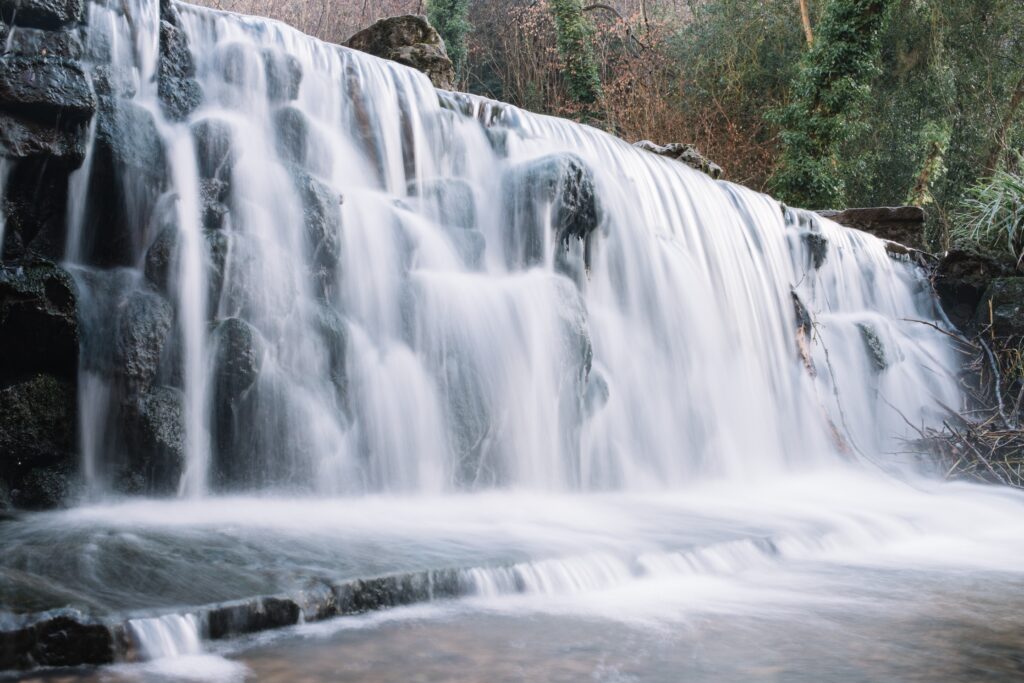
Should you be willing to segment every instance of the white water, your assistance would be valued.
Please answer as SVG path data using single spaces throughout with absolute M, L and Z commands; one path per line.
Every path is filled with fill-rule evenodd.
M 182 494 L 203 495 L 214 468 L 222 488 L 285 486 L 329 494 L 369 491 L 429 492 L 508 485 L 557 489 L 622 489 L 675 487 L 702 477 L 746 478 L 819 466 L 850 456 L 894 469 L 907 421 L 920 425 L 959 401 L 948 340 L 925 324 L 941 317 L 921 273 L 888 257 L 880 241 L 803 213 L 784 211 L 774 200 L 640 151 L 593 129 L 476 99 L 437 92 L 417 72 L 308 38 L 280 24 L 182 6 L 182 16 L 206 99 L 185 124 L 164 120 L 154 91 L 156 3 L 129 3 L 132 20 L 95 5 L 89 20 L 132 51 L 115 50 L 115 64 L 134 63 L 138 104 L 155 114 L 168 159 L 169 196 L 177 215 L 178 249 L 172 288 L 184 416 L 186 462 L 178 488 Z M 593 174 L 599 207 L 586 270 L 580 240 L 557 240 L 557 197 L 529 185 L 531 163 L 556 152 L 574 154 Z M 231 147 L 229 212 L 219 233 L 203 226 L 200 177 L 190 125 L 196 121 L 227 127 Z M 218 360 L 211 327 L 229 317 L 241 318 L 255 331 L 259 377 L 228 409 L 214 387 Z M 117 448 L 117 427 L 104 431 L 108 410 L 82 410 L 87 472 L 102 479 L 100 461 Z M 797 357 L 792 290 L 815 317 L 812 351 L 818 376 L 811 378 Z M 264 61 L 292 56 L 303 73 L 297 101 L 277 98 Z M 307 229 L 309 206 L 292 179 L 297 165 L 320 193 L 322 223 Z M 222 285 L 211 288 L 212 238 L 227 243 Z M 71 246 L 82 243 L 84 201 L 79 188 L 72 195 Z M 827 258 L 819 270 L 812 265 L 808 234 L 827 239 Z M 888 367 L 876 371 L 863 329 L 881 342 Z M 324 341 L 325 324 L 342 336 L 340 355 Z M 297 144 L 275 142 L 282 131 L 307 131 Z M 487 136 L 501 137 L 508 154 L 496 153 Z
M 89 27 L 112 35 L 114 60 L 135 84 L 134 103 L 153 113 L 167 156 L 167 189 L 156 205 L 173 208 L 179 246 L 167 297 L 176 312 L 165 355 L 179 366 L 157 380 L 182 391 L 185 461 L 174 487 L 188 501 L 103 501 L 119 488 L 110 471 L 135 454 L 121 452 L 117 407 L 127 398 L 104 359 L 115 308 L 132 292 L 154 290 L 141 271 L 158 219 L 140 221 L 132 266 L 106 270 L 89 261 L 88 162 L 72 180 L 68 258 L 84 291 L 81 434 L 85 474 L 100 504 L 24 522 L 27 540 L 48 532 L 73 562 L 68 569 L 33 563 L 31 542 L 9 544 L 12 567 L 50 577 L 113 610 L 189 606 L 283 591 L 281 575 L 321 572 L 347 578 L 429 567 L 461 568 L 483 604 L 524 595 L 531 609 L 653 615 L 683 607 L 709 585 L 708 602 L 753 593 L 758 571 L 819 563 L 833 567 L 1016 573 L 1024 566 L 1020 496 L 996 489 L 941 485 L 918 476 L 900 441 L 960 402 L 948 338 L 925 323 L 945 324 L 923 273 L 889 257 L 880 241 L 642 151 L 591 128 L 432 88 L 420 73 L 306 37 L 277 23 L 181 6 L 205 101 L 184 123 L 164 119 L 155 92 L 157 3 L 132 0 L 130 21 L 115 10 L 91 4 Z M 594 176 L 600 223 L 587 242 L 557 243 L 558 192 L 531 179 L 530 168 L 551 154 L 573 154 Z M 203 184 L 190 125 L 205 121 L 226 125 L 231 145 L 229 212 L 220 228 L 204 226 Z M 187 616 L 133 620 L 135 641 L 146 658 L 196 655 L 199 629 Z M 224 320 L 242 319 L 254 335 L 255 379 L 226 399 L 221 375 Z M 273 99 L 264 58 L 294 57 L 303 73 L 297 101 Z M 813 376 L 798 356 L 793 291 L 813 315 Z M 150 560 L 151 577 L 126 576 L 117 569 L 125 552 Z M 322 221 L 312 228 L 302 179 L 314 178 Z M 276 143 L 289 121 L 306 121 L 305 144 Z M 825 263 L 815 268 L 809 235 L 828 241 Z M 266 499 L 212 496 L 238 490 L 269 492 Z M 876 339 L 886 360 L 880 368 L 866 339 Z
M 143 658 L 150 659 L 171 658 L 199 654 L 203 650 L 201 642 L 198 619 L 193 615 L 168 615 L 160 617 L 133 619 L 128 622 L 129 636 Z

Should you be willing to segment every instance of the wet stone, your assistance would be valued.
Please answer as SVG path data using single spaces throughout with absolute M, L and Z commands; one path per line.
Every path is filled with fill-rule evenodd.
M 0 19 L 8 23 L 24 27 L 32 27 L 46 29 L 55 29 L 82 21 L 84 17 L 84 5 L 83 0 L 1 0 L 0 5 Z
M 260 53 L 264 63 L 268 98 L 273 102 L 284 102 L 297 100 L 302 80 L 302 68 L 298 59 L 292 55 L 274 49 L 266 48 Z
M 258 599 L 245 603 L 220 607 L 210 610 L 207 615 L 209 637 L 214 640 L 222 639 L 235 635 L 251 633 L 294 625 L 298 623 L 302 610 L 296 602 L 290 599 L 270 597 Z
M 0 106 L 10 112 L 51 122 L 59 120 L 81 120 L 91 118 L 96 108 L 96 100 L 90 81 L 80 66 L 76 62 L 49 56 L 36 56 L 28 57 L 7 55 L 0 58 Z

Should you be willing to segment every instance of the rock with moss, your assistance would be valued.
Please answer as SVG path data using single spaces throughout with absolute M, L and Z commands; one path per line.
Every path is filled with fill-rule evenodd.
M 1000 277 L 992 280 L 981 299 L 976 312 L 976 323 L 980 329 L 988 329 L 993 335 L 1003 338 L 1024 338 L 1024 277 Z
M 443 40 L 424 15 L 404 15 L 382 19 L 351 37 L 346 43 L 348 47 L 405 65 L 425 73 L 436 87 L 451 90 L 455 80 L 455 68 L 447 53 Z
M 723 169 L 700 153 L 694 145 L 681 143 L 671 143 L 664 145 L 660 145 L 648 140 L 643 140 L 633 145 L 639 149 L 681 162 L 694 169 L 702 172 L 717 180 L 723 173 Z

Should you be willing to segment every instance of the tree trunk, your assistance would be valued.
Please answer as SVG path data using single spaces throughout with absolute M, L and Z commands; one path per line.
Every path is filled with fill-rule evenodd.
M 811 23 L 808 5 L 808 0 L 799 0 L 802 23 L 806 39 L 808 46 L 813 45 L 814 38 Z
M 997 132 L 993 147 L 985 166 L 986 173 L 990 175 L 994 174 L 998 167 L 1000 160 L 1005 149 L 1005 138 L 1021 105 L 1024 100 L 1024 75 L 1018 82 L 1006 113 Z

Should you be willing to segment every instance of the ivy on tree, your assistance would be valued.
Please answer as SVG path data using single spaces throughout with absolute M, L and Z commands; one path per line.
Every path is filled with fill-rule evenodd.
M 471 29 L 471 25 L 468 19 L 469 5 L 469 0 L 429 0 L 426 7 L 428 19 L 437 30 L 444 41 L 448 55 L 452 61 L 460 78 L 464 78 L 468 53 L 466 38 Z
M 584 105 L 592 105 L 601 98 L 601 84 L 597 61 L 593 52 L 594 32 L 584 13 L 580 0 L 550 0 L 550 5 L 555 21 L 558 50 L 565 68 L 564 76 L 570 96 L 577 102 Z
M 863 127 L 862 113 L 870 92 L 870 83 L 877 72 L 880 47 L 879 33 L 892 0 L 831 0 L 824 11 L 812 45 L 806 52 L 793 86 L 793 98 L 791 104 L 771 114 L 781 125 L 782 153 L 778 170 L 773 179 L 774 190 L 784 201 L 814 208 L 844 207 L 846 199 L 845 187 L 838 159 L 839 149 Z

